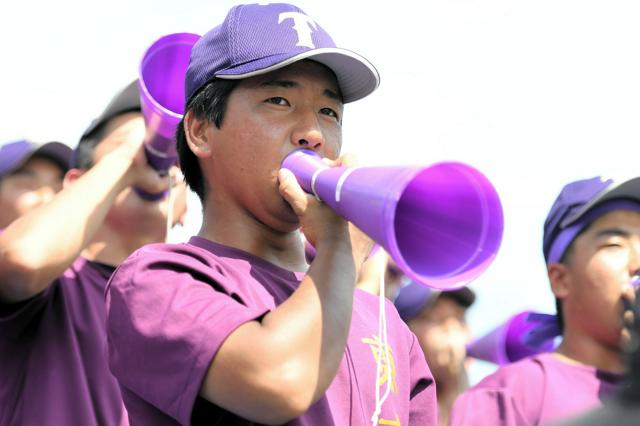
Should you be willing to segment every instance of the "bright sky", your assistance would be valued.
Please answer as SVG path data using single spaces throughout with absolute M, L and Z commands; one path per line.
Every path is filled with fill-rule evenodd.
M 512 314 L 527 308 L 553 313 L 553 300 L 547 284 L 541 249 L 542 223 L 555 196 L 567 181 L 602 174 L 638 174 L 640 129 L 640 56 L 638 52 L 640 5 L 637 1 L 551 0 L 523 1 L 491 0 L 432 0 L 387 2 L 328 0 L 322 2 L 308 0 L 295 2 L 330 33 L 339 46 L 355 50 L 373 62 L 381 73 L 381 86 L 371 97 L 347 106 L 344 125 L 345 151 L 356 153 L 362 165 L 427 165 L 444 160 L 462 161 L 483 171 L 496 187 L 502 199 L 506 219 L 503 244 L 494 265 L 472 285 L 479 299 L 468 315 L 473 334 L 481 335 Z M 202 34 L 221 22 L 234 1 L 24 0 L 5 4 L 0 15 L 1 97 L 0 142 L 28 137 L 40 141 L 57 139 L 74 147 L 81 132 L 122 86 L 137 77 L 137 67 L 144 51 L 155 39 L 170 33 L 186 31 Z M 200 223 L 199 203 L 192 197 L 187 226 L 172 233 L 172 240 L 182 240 L 196 232 Z M 472 369 L 471 379 L 473 383 L 493 368 L 478 362 Z

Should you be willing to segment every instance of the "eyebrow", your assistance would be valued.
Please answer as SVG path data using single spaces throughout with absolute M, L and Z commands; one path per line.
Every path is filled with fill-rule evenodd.
M 599 231 L 595 234 L 595 238 L 599 238 L 615 236 L 624 237 L 629 237 L 632 233 L 627 230 L 619 228 L 608 228 Z
M 290 80 L 278 80 L 271 80 L 265 81 L 260 84 L 260 87 L 275 87 L 288 89 L 291 88 L 298 88 L 301 86 L 298 82 Z M 342 98 L 339 94 L 334 91 L 329 89 L 324 89 L 323 95 L 331 99 L 342 103 Z

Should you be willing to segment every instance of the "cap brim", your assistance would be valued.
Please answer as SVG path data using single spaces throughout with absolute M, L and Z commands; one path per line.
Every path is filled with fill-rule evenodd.
M 307 51 L 291 57 L 287 55 L 274 55 L 221 71 L 214 76 L 221 79 L 242 79 L 264 74 L 277 70 L 301 60 L 308 59 L 321 63 L 333 71 L 336 76 L 345 103 L 356 101 L 370 94 L 379 86 L 380 80 L 379 73 L 371 63 L 363 57 L 346 49 L 334 48 L 321 48 Z
M 140 96 L 139 94 L 138 81 L 137 79 L 130 83 L 116 95 L 102 113 L 95 119 L 91 123 L 83 133 L 81 139 L 86 138 L 106 122 L 115 117 L 126 112 L 139 111 L 141 110 Z
M 46 157 L 52 160 L 58 164 L 65 172 L 69 169 L 71 157 L 73 152 L 71 148 L 65 144 L 58 142 L 50 142 L 41 146 L 34 151 L 31 156 L 37 155 L 41 155 Z
M 458 289 L 449 291 L 443 291 L 440 296 L 447 296 L 452 298 L 456 300 L 462 307 L 469 308 L 475 301 L 476 297 L 474 292 L 469 288 L 467 287 L 463 287 Z
M 401 288 L 400 288 L 396 297 L 394 304 L 400 316 L 404 321 L 408 321 L 420 313 L 427 303 L 434 300 L 440 292 L 437 290 L 429 288 L 421 284 L 415 282 L 411 282 Z
M 635 177 L 624 180 L 616 180 L 608 187 L 587 203 L 575 214 L 565 219 L 560 226 L 563 228 L 574 223 L 584 216 L 587 212 L 596 206 L 608 201 L 616 199 L 628 199 L 640 202 L 640 177 Z
M 10 174 L 22 166 L 37 148 L 37 145 L 32 142 L 25 140 L 20 140 L 3 145 L 0 149 L 0 177 Z
M 2 152 L 4 162 L 0 162 L 0 176 L 4 176 L 12 173 L 19 169 L 34 156 L 43 156 L 55 163 L 65 172 L 69 169 L 72 152 L 71 148 L 64 144 L 59 142 L 49 142 L 41 145 L 28 141 L 20 141 L 20 143 L 14 144 L 6 152 Z

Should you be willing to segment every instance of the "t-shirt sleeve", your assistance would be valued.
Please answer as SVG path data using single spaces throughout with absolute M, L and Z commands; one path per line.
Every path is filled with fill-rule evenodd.
M 214 285 L 224 279 L 215 268 L 208 267 L 187 254 L 146 251 L 142 250 L 135 253 L 116 270 L 107 289 L 107 324 L 109 364 L 120 385 L 184 424 L 188 424 L 204 377 L 213 358 L 224 341 L 239 325 L 263 316 L 268 310 L 247 307 L 225 293 L 223 287 Z
M 438 426 L 437 405 L 435 383 L 427 365 L 424 354 L 416 337 L 413 333 L 410 333 L 411 337 L 410 358 L 410 382 L 411 388 L 410 399 L 409 426 L 416 426 L 423 425 L 430 426 Z
M 27 300 L 21 302 L 8 304 L 0 302 L 0 336 L 10 339 L 17 339 L 29 328 L 32 322 L 38 321 L 48 302 L 52 291 L 51 286 L 43 291 Z
M 522 364 L 504 367 L 483 380 L 479 384 L 463 393 L 457 399 L 452 410 L 450 426 L 483 426 L 487 425 L 504 426 L 529 426 L 537 424 L 541 407 L 544 376 L 539 364 L 526 359 Z

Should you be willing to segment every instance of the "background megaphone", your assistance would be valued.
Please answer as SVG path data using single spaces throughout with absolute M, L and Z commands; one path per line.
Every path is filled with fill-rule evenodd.
M 139 87 L 142 113 L 144 117 L 146 128 L 144 147 L 147 159 L 151 166 L 163 174 L 167 172 L 170 167 L 176 163 L 178 158 L 175 143 L 175 134 L 177 126 L 182 118 L 184 113 L 185 102 L 184 81 L 192 47 L 200 37 L 196 34 L 186 33 L 176 33 L 167 35 L 159 39 L 150 46 L 145 53 L 140 64 L 139 75 Z M 152 194 L 136 189 L 143 198 L 152 200 L 162 198 L 164 193 Z
M 502 207 L 497 192 L 484 175 L 467 165 L 453 162 L 441 163 L 428 167 L 328 167 L 315 152 L 303 149 L 292 152 L 284 160 L 282 166 L 292 171 L 303 189 L 317 196 L 341 215 L 353 223 L 387 251 L 400 269 L 416 282 L 438 289 L 452 289 L 462 287 L 482 273 L 494 259 L 502 239 L 503 223 Z
M 555 315 L 540 314 L 530 311 L 523 311 L 513 316 L 506 322 L 485 335 L 473 341 L 467 345 L 467 356 L 502 365 L 514 362 L 526 357 L 540 353 L 553 351 L 556 345 L 553 339 L 544 340 L 535 345 L 527 344 L 526 335 L 543 322 L 555 321 Z

